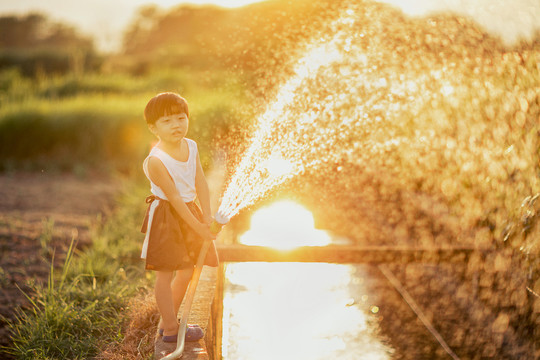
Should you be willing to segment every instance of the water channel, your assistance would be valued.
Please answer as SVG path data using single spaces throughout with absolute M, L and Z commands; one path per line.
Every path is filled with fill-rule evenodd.
M 321 263 L 248 263 L 227 264 L 223 310 L 223 339 L 222 355 L 224 360 L 261 359 L 364 359 L 375 360 L 392 359 L 393 349 L 379 336 L 379 304 L 369 290 L 370 277 L 366 272 L 367 265 L 348 265 Z M 281 202 L 262 209 L 253 216 L 250 230 L 239 238 L 242 243 L 250 245 L 273 244 L 280 248 L 304 245 L 321 245 L 332 242 L 344 242 L 320 230 L 314 229 L 311 214 L 294 203 Z M 273 220 L 270 225 L 264 218 Z

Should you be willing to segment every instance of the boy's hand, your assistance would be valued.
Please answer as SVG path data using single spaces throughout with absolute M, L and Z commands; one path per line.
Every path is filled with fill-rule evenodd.
M 203 215 L 203 220 L 205 224 L 211 224 L 213 220 L 213 217 L 210 215 Z
M 217 235 L 210 231 L 210 227 L 209 224 L 203 223 L 199 223 L 199 225 L 196 230 L 198 234 L 202 237 L 204 241 L 211 241 L 216 239 Z

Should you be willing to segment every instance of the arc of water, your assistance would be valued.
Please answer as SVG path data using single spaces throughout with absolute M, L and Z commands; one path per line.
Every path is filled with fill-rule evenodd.
M 348 30 L 342 26 L 354 24 L 353 12 L 347 9 L 342 16 L 332 24 L 330 28 L 341 28 L 329 40 L 326 36 L 311 44 L 303 56 L 297 63 L 293 71 L 294 75 L 287 80 L 280 88 L 275 99 L 264 113 L 257 119 L 256 132 L 253 136 L 249 147 L 232 177 L 222 198 L 221 205 L 218 211 L 230 218 L 243 208 L 252 204 L 256 199 L 265 194 L 256 194 L 252 196 L 246 196 L 245 192 L 250 183 L 245 177 L 249 174 L 266 158 L 260 155 L 268 153 L 263 148 L 266 144 L 272 131 L 275 121 L 287 121 L 292 115 L 287 107 L 306 78 L 314 76 L 321 67 L 328 66 L 341 60 L 343 56 L 340 48 Z M 292 174 L 283 174 L 271 179 L 265 179 L 262 183 L 262 192 L 266 192 L 288 178 Z M 297 171 L 303 168 L 297 165 L 293 168 Z M 246 180 L 249 184 L 243 184 Z

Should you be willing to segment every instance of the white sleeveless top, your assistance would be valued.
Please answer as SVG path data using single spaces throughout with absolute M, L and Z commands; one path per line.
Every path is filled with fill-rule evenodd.
M 151 181 L 148 171 L 148 161 L 151 156 L 156 157 L 163 163 L 174 182 L 177 189 L 181 197 L 184 202 L 190 202 L 195 200 L 196 196 L 195 178 L 196 174 L 196 162 L 198 155 L 198 151 L 196 142 L 190 139 L 184 138 L 188 144 L 189 154 L 188 160 L 184 162 L 176 160 L 164 151 L 155 146 L 144 161 L 143 166 L 144 173 L 149 180 L 151 185 L 151 193 L 164 200 L 168 200 L 162 189 Z M 146 258 L 150 232 L 152 225 L 154 212 L 160 200 L 154 200 L 150 206 L 148 224 L 140 258 Z
M 190 139 L 184 138 L 188 144 L 189 154 L 188 160 L 184 162 L 175 159 L 161 149 L 156 145 L 150 152 L 143 164 L 143 169 L 147 178 L 149 179 L 151 186 L 151 193 L 165 200 L 168 200 L 162 189 L 151 181 L 148 172 L 148 161 L 150 157 L 156 157 L 163 163 L 174 182 L 177 189 L 184 202 L 190 202 L 195 200 L 196 196 L 195 178 L 196 174 L 196 163 L 198 151 L 196 142 Z

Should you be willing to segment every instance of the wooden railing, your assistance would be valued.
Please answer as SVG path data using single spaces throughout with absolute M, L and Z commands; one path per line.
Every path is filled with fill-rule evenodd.
M 221 262 L 316 262 L 339 263 L 369 263 L 373 264 L 390 263 L 408 263 L 412 262 L 425 263 L 462 263 L 467 261 L 472 253 L 479 253 L 483 255 L 489 251 L 470 247 L 434 248 L 391 247 L 389 246 L 371 247 L 338 245 L 298 247 L 290 250 L 281 250 L 274 248 L 261 246 L 235 245 L 216 244 L 220 260 Z

